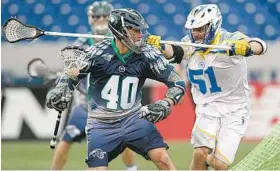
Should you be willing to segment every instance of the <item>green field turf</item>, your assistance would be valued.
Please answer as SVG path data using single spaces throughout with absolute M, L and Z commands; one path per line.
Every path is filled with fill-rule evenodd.
M 52 159 L 53 151 L 49 147 L 49 142 L 38 142 L 2 142 L 2 152 L 1 156 L 2 168 L 0 169 L 6 170 L 8 169 L 17 170 L 41 169 L 40 170 L 46 169 L 50 169 L 51 159 Z M 171 157 L 177 169 L 183 170 L 187 170 L 190 164 L 192 153 L 192 148 L 189 142 L 169 142 L 170 149 L 168 150 Z M 82 170 L 86 168 L 86 165 L 84 161 L 86 154 L 86 146 L 85 142 L 80 144 L 75 144 L 71 150 L 68 162 L 64 169 L 73 170 L 77 169 Z M 237 153 L 235 163 L 239 161 L 258 144 L 256 143 L 242 143 Z M 140 156 L 137 156 L 137 161 L 138 169 L 143 170 L 152 170 L 156 169 L 152 162 L 147 161 Z M 110 164 L 109 169 L 121 170 L 125 168 L 119 157 Z

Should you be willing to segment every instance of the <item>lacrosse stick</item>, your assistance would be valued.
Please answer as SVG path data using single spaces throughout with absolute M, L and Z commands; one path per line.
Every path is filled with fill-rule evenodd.
M 76 77 L 79 73 L 76 76 L 76 73 L 73 73 L 73 70 L 80 70 L 88 66 L 89 63 L 88 63 L 86 59 L 87 55 L 87 52 L 83 49 L 79 47 L 73 46 L 68 46 L 63 49 L 62 49 L 58 55 L 58 59 L 59 57 L 63 62 L 63 68 L 64 72 L 68 77 L 72 78 L 76 78 Z M 56 126 L 55 124 L 54 134 L 52 139 L 50 142 L 50 148 L 54 149 L 56 144 L 56 139 L 60 123 L 61 115 L 62 111 L 59 111 L 59 113 L 57 117 Z
M 44 80 L 49 81 L 56 79 L 59 75 L 59 74 L 53 71 L 45 64 L 43 60 L 39 58 L 35 58 L 28 63 L 27 70 L 29 75 L 33 78 L 44 78 Z M 50 148 L 53 149 L 55 148 L 56 143 L 56 139 L 60 123 L 61 115 L 62 112 L 60 110 L 57 117 L 56 123 L 52 140 L 50 142 Z
M 39 28 L 35 26 L 30 25 L 26 25 L 14 18 L 10 18 L 4 23 L 3 28 L 3 34 L 6 40 L 10 43 L 15 43 L 22 40 L 33 40 L 41 36 L 45 35 L 56 36 L 75 37 L 94 38 L 101 38 L 99 39 L 110 38 L 107 36 L 100 35 L 84 34 L 67 33 L 55 32 L 50 32 L 42 30 Z
M 50 142 L 50 148 L 53 149 L 55 148 L 57 141 L 56 142 L 57 136 L 57 135 L 60 123 L 62 111 L 59 111 L 57 118 L 55 127 L 53 137 L 51 141 Z
M 28 63 L 27 68 L 28 75 L 33 78 L 43 78 L 47 83 L 53 80 L 54 80 L 61 75 L 61 73 L 53 71 L 46 65 L 42 59 L 38 58 L 34 58 Z
M 53 32 L 45 31 L 35 26 L 27 25 L 24 24 L 18 20 L 14 18 L 10 18 L 12 19 L 7 20 L 3 26 L 3 34 L 5 38 L 8 42 L 13 43 L 23 40 L 33 40 L 43 35 L 56 36 L 74 37 L 91 38 L 99 38 L 97 39 L 111 38 L 108 36 L 101 35 L 83 34 L 71 33 Z M 224 50 L 228 50 L 231 48 L 227 46 L 216 45 L 198 44 L 194 43 L 190 43 L 171 41 L 167 41 L 161 40 L 160 43 L 165 44 L 170 44 L 182 46 L 190 46 L 206 48 L 220 49 Z
M 59 76 L 59 74 L 55 72 L 50 70 L 50 68 L 45 64 L 43 60 L 39 58 L 34 58 L 36 59 L 32 59 L 28 64 L 27 69 L 28 74 L 33 78 L 44 78 L 44 80 L 48 81 L 48 82 L 55 79 Z M 52 140 L 50 142 L 50 148 L 53 149 L 55 148 L 56 143 L 56 139 L 60 123 L 61 115 L 62 111 L 59 111 L 57 118 L 56 123 Z
M 58 57 L 63 63 L 63 70 L 66 75 L 70 78 L 74 79 L 75 80 L 77 79 L 77 75 L 79 75 L 81 70 L 89 66 L 89 62 L 87 58 L 88 54 L 87 54 L 86 50 L 76 46 L 68 46 L 63 49 L 62 49 L 58 55 Z

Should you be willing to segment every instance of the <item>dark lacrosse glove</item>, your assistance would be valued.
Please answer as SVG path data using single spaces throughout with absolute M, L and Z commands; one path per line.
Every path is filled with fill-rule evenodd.
M 61 79 L 55 87 L 50 90 L 47 94 L 46 99 L 46 106 L 51 109 L 54 109 L 58 111 L 62 111 L 66 109 L 71 100 L 72 96 L 73 89 L 69 87 L 69 81 L 71 81 L 67 79 L 63 80 Z
M 171 109 L 169 104 L 170 103 L 165 100 L 161 100 L 156 102 L 155 103 L 144 106 L 141 109 L 140 118 L 146 119 L 147 120 L 152 123 L 156 123 L 164 119 L 171 113 Z

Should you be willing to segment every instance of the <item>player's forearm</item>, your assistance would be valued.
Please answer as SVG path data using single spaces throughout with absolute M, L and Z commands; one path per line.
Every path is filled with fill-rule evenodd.
M 168 102 L 170 105 L 170 107 L 175 105 L 179 103 L 180 99 L 184 96 L 185 92 L 185 84 L 182 80 L 181 85 L 183 86 L 178 86 L 170 87 L 167 92 L 165 97 L 164 100 L 168 101 Z
M 174 106 L 175 105 L 172 99 L 166 97 L 166 98 L 163 99 L 165 100 L 169 103 L 170 107 Z
M 252 38 L 249 42 L 249 44 L 252 50 L 254 55 L 261 55 L 265 53 L 267 49 L 267 47 L 266 43 L 262 40 L 257 38 Z
M 56 85 L 57 85 L 64 82 L 68 82 L 68 87 L 73 90 L 77 88 L 75 87 L 79 87 L 78 86 L 82 81 L 85 77 L 87 75 L 81 74 L 79 74 L 74 77 L 72 76 L 66 75 L 68 74 L 63 73 L 56 81 Z
M 91 68 L 92 60 L 89 60 L 88 63 L 87 67 L 83 68 L 84 69 L 73 68 L 67 71 L 66 70 L 65 77 L 66 75 L 71 82 L 72 82 L 75 87 L 77 87 L 84 79 L 89 73 Z
M 184 55 L 184 51 L 182 47 L 181 46 L 173 45 L 165 44 L 165 50 L 162 51 L 163 54 L 166 59 L 167 59 L 172 63 L 181 63 L 182 60 Z
M 166 59 L 171 59 L 173 56 L 174 52 L 172 46 L 169 44 L 165 44 L 165 50 L 162 51 L 163 54 Z
M 69 78 L 64 72 L 55 82 L 54 88 L 57 87 L 61 86 L 59 85 L 63 85 L 67 84 L 70 89 L 73 90 L 75 89 L 75 84 L 71 81 L 73 80 L 69 79 Z
M 170 74 L 168 79 L 168 83 L 167 85 L 169 88 L 167 92 L 164 100 L 168 101 L 170 104 L 170 106 L 173 106 L 177 104 L 184 95 L 185 93 L 186 86 L 185 82 L 181 79 L 177 72 L 176 73 L 174 69 Z

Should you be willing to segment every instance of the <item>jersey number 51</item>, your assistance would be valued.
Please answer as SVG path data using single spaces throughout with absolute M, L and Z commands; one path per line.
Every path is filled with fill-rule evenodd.
M 205 71 L 203 69 L 195 70 L 188 69 L 188 73 L 189 79 L 192 84 L 194 84 L 198 85 L 199 89 L 202 94 L 206 94 L 208 90 L 204 79 L 196 79 L 195 76 L 201 76 L 205 74 L 206 76 L 207 74 L 210 84 L 210 88 L 209 86 L 210 93 L 222 92 L 221 87 L 218 86 L 214 72 L 213 68 L 212 67 L 208 67 Z

